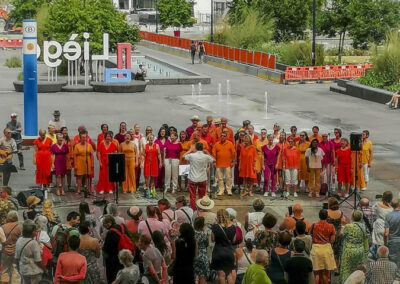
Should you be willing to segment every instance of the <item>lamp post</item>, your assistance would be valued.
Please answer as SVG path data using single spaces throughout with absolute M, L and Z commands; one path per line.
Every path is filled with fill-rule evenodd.
M 156 18 L 156 33 L 158 33 L 158 11 L 157 2 L 158 4 L 157 0 L 155 2 L 156 16 L 155 14 Z
M 210 36 L 210 42 L 213 42 L 213 10 L 214 2 L 215 1 L 211 0 L 211 17 L 210 21 L 211 25 Z
M 316 0 L 313 0 L 312 13 L 312 65 L 315 66 L 316 52 Z

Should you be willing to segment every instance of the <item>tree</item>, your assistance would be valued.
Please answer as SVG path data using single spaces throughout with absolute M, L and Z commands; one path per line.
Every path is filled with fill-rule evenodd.
M 21 25 L 22 27 L 22 20 L 35 18 L 36 15 L 38 10 L 45 2 L 44 0 L 15 0 L 11 2 L 13 3 L 14 9 L 10 12 L 9 17 L 13 19 L 15 21 L 15 25 L 20 27 Z
M 353 40 L 353 46 L 356 48 L 367 48 L 369 43 L 381 44 L 385 38 L 386 33 L 391 29 L 396 29 L 399 27 L 400 7 L 400 3 L 395 1 L 381 0 L 351 0 L 347 8 L 348 15 L 351 20 L 348 27 L 349 33 Z
M 192 15 L 192 7 L 190 3 L 183 0 L 159 0 L 157 3 L 159 14 L 159 19 L 162 30 L 168 27 L 172 27 L 176 28 L 192 26 L 195 22 L 191 15 Z
M 81 35 L 84 32 L 90 32 L 90 42 L 91 50 L 98 52 L 102 50 L 102 37 L 103 33 L 109 33 L 110 47 L 115 48 L 117 42 L 128 42 L 134 45 L 140 38 L 137 26 L 131 26 L 126 23 L 124 14 L 117 12 L 113 6 L 111 1 L 107 0 L 58 0 L 51 3 L 48 15 L 44 25 L 44 39 L 56 40 L 60 42 L 67 42 L 72 33 L 76 33 L 80 35 L 76 40 L 82 43 L 83 39 Z
M 340 38 L 339 41 L 338 54 L 339 62 L 341 62 L 345 37 L 348 30 L 348 27 L 352 20 L 349 15 L 348 11 L 348 7 L 350 3 L 350 0 L 331 0 L 325 4 L 325 7 L 318 14 L 318 29 L 321 33 L 330 37 L 335 37 L 338 33 Z

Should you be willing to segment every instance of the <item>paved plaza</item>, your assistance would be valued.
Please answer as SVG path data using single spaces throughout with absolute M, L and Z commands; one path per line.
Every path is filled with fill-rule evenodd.
M 39 128 L 46 128 L 54 110 L 60 110 L 67 123 L 71 137 L 77 133 L 77 127 L 82 124 L 86 126 L 91 137 L 95 138 L 100 131 L 100 124 L 107 123 L 116 134 L 120 122 L 125 121 L 130 129 L 134 123 L 139 123 L 143 131 L 146 125 L 152 126 L 155 134 L 163 123 L 175 126 L 179 130 L 185 129 L 191 123 L 189 119 L 193 115 L 199 115 L 203 120 L 208 114 L 216 117 L 227 116 L 229 125 L 235 130 L 240 127 L 243 120 L 250 119 L 257 130 L 265 126 L 269 131 L 277 121 L 286 132 L 295 124 L 299 130 L 310 130 L 313 125 L 319 125 L 321 132 L 329 132 L 333 137 L 333 127 L 342 128 L 345 137 L 351 132 L 360 132 L 366 128 L 371 132 L 370 138 L 374 145 L 374 157 L 368 190 L 361 195 L 375 201 L 375 195 L 391 189 L 397 196 L 399 185 L 399 175 L 400 133 L 396 130 L 400 122 L 400 114 L 396 111 L 389 111 L 387 106 L 335 93 L 329 92 L 329 84 L 297 85 L 281 85 L 248 75 L 219 68 L 206 64 L 190 64 L 189 59 L 168 54 L 138 46 L 137 50 L 143 55 L 148 55 L 212 78 L 211 85 L 202 85 L 202 95 L 198 98 L 192 98 L 192 90 L 190 85 L 181 85 L 161 86 L 149 85 L 144 93 L 128 94 L 84 93 L 64 93 L 38 94 L 39 118 Z M 23 123 L 23 94 L 14 92 L 12 82 L 21 70 L 3 67 L 5 59 L 14 55 L 21 55 L 19 51 L 0 51 L 0 124 L 5 126 L 11 112 L 19 113 L 19 120 Z M 12 175 L 10 186 L 17 192 L 24 190 L 34 184 L 34 167 L 32 163 L 32 150 L 25 152 L 26 170 Z M 242 199 L 237 195 L 216 200 L 215 211 L 222 207 L 232 207 L 238 210 L 239 220 L 243 222 L 244 213 L 248 211 L 253 199 L 248 197 Z M 60 212 L 62 218 L 66 212 L 76 209 L 81 200 L 74 193 L 62 198 L 54 195 L 50 195 Z M 305 217 L 314 222 L 317 218 L 316 212 L 322 207 L 322 201 L 308 198 L 303 192 L 296 200 L 305 207 Z M 294 202 L 284 201 L 275 201 L 262 197 L 267 206 L 266 210 L 271 212 L 282 218 L 287 209 Z M 138 195 L 119 195 L 124 217 L 127 207 L 133 204 L 143 206 L 156 201 L 143 199 Z M 222 84 L 222 93 L 225 94 L 226 80 L 230 80 L 231 90 L 231 104 L 218 101 L 218 83 Z M 265 92 L 268 92 L 268 114 L 265 120 Z M 45 68 L 39 66 L 40 73 L 46 72 Z M 96 211 L 99 216 L 102 208 L 97 208 Z M 349 215 L 350 207 L 344 211 Z M 175 198 L 168 193 L 167 198 Z

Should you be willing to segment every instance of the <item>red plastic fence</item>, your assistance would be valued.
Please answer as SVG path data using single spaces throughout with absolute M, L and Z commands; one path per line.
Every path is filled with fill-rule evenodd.
M 336 65 L 332 66 L 324 66 L 302 67 L 287 67 L 285 73 L 285 81 L 296 81 L 319 80 L 330 80 L 345 78 L 355 78 L 360 77 L 364 75 L 366 70 L 372 68 L 372 65 L 341 65 L 337 66 Z
M 356 78 L 364 75 L 366 69 L 372 68 L 372 65 L 365 64 L 365 65 L 316 66 L 310 67 L 287 67 L 285 73 L 285 80 L 288 81 L 325 80 L 341 78 Z M 208 42 L 203 42 L 206 54 L 246 64 L 250 64 L 264 67 L 272 69 L 276 69 L 276 55 L 255 51 L 250 51 L 221 45 Z M 165 35 L 140 31 L 142 39 L 166 45 L 188 50 L 192 40 Z M 10 43 L 10 40 L 5 40 L 0 41 L 0 47 L 22 47 L 22 41 Z M 17 40 L 11 40 L 12 41 L 19 41 Z
M 23 41 L 18 39 L 6 39 L 4 40 L 0 40 L 0 48 L 22 48 L 23 44 Z
M 212 43 L 208 42 L 203 42 L 205 48 L 206 54 L 226 59 L 228 60 L 240 62 L 245 64 L 249 64 L 266 67 L 267 68 L 275 69 L 275 55 L 271 55 L 266 53 L 255 51 L 256 52 L 231 47 Z M 192 40 L 165 35 L 153 33 L 143 31 L 139 31 L 142 39 L 166 45 L 184 49 L 189 49 Z

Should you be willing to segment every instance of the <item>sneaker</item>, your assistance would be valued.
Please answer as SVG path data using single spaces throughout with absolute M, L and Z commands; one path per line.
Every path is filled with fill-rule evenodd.
M 111 191 L 110 190 L 109 194 L 113 194 L 115 192 Z
M 100 191 L 99 194 L 102 194 L 100 195 L 104 194 L 104 191 Z
M 263 196 L 266 197 L 268 197 L 269 193 L 268 195 L 268 192 L 265 192 Z
M 271 197 L 276 197 L 276 196 L 275 192 L 272 192 L 271 195 Z
M 151 198 L 151 190 L 150 189 L 146 189 L 146 198 Z
M 318 193 L 316 193 L 316 197 L 319 198 L 320 196 L 320 194 Z
M 293 195 L 294 197 L 298 197 L 298 196 L 297 192 L 294 192 Z
M 349 197 L 349 194 L 345 194 L 344 196 L 345 198 Z
M 391 104 L 391 101 L 388 102 L 384 104 L 389 105 Z
M 223 196 L 224 193 L 222 192 L 218 192 L 217 196 Z
M 286 192 L 285 195 L 285 197 L 289 197 L 290 193 L 289 195 L 289 192 Z
M 156 196 L 156 189 L 153 187 L 151 191 L 151 194 L 154 199 Z
M 22 170 L 25 170 L 24 166 L 22 166 L 18 169 Z
M 312 195 L 312 193 L 311 191 L 308 195 L 308 197 L 310 197 L 311 199 Z
M 232 192 L 228 192 L 228 196 L 232 196 Z
M 361 187 L 361 191 L 363 191 L 367 190 L 367 187 L 363 187 L 362 189 Z

